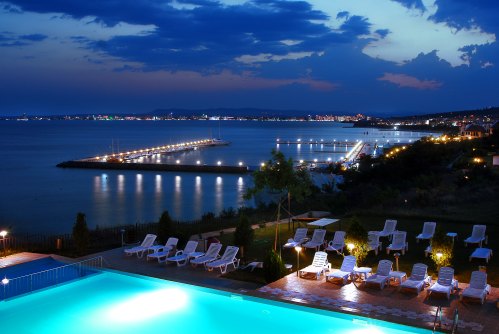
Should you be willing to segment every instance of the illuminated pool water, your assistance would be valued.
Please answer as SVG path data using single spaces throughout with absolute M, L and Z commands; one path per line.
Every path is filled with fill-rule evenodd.
M 430 333 L 430 331 L 376 320 L 271 301 L 173 282 L 139 276 L 132 276 L 111 272 L 106 272 L 81 280 L 5 301 L 0 302 L 1 328 L 3 333 L 83 333 L 87 334 L 110 333 L 177 333 L 273 333 L 296 333 L 375 334 Z

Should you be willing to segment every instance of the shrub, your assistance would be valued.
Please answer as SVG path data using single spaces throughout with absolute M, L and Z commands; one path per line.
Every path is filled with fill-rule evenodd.
M 76 221 L 73 227 L 72 234 L 75 245 L 76 250 L 79 255 L 84 253 L 88 247 L 90 236 L 89 230 L 86 223 L 86 217 L 84 213 L 77 213 Z
M 356 257 L 358 265 L 362 263 L 367 256 L 369 250 L 368 241 L 368 236 L 367 232 L 356 217 L 353 217 L 349 228 L 346 234 L 345 242 L 348 248 L 349 243 L 353 245 L 353 249 L 350 250 L 350 253 Z
M 159 241 L 164 242 L 166 242 L 168 238 L 172 236 L 174 232 L 174 229 L 173 222 L 168 212 L 169 211 L 164 211 L 161 216 L 158 222 L 157 232 Z
M 434 261 L 438 271 L 442 267 L 446 266 L 450 266 L 452 262 L 453 254 L 452 241 L 450 237 L 447 237 L 444 231 L 438 228 L 432 239 L 431 244 L 432 249 L 431 258 Z
M 267 254 L 264 260 L 263 265 L 265 280 L 268 283 L 275 281 L 285 276 L 286 271 L 283 260 L 279 254 L 275 251 L 272 248 Z
M 244 257 L 245 252 L 250 246 L 253 241 L 254 235 L 254 231 L 252 228 L 248 218 L 246 216 L 242 215 L 239 220 L 238 224 L 236 227 L 234 234 L 234 244 L 241 247 L 241 257 L 245 258 Z

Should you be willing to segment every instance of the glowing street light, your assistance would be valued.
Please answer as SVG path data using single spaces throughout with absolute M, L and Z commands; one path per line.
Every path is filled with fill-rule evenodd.
M 1 282 L 3 285 L 7 285 L 9 283 L 9 279 L 5 277 L 3 277 L 5 278 L 1 280 Z
M 0 235 L 2 238 L 3 248 L 4 258 L 6 255 L 6 244 L 5 237 L 7 236 L 8 232 L 6 230 L 2 230 L 1 232 L 0 230 Z
M 243 162 L 239 162 L 238 164 L 239 166 L 243 166 Z
M 220 166 L 221 166 L 222 162 L 221 161 L 217 161 L 217 165 Z
M 176 164 L 179 164 L 180 162 L 180 160 L 176 160 Z
M 198 165 L 201 163 L 198 159 L 196 162 L 197 166 Z
M 300 246 L 296 246 L 295 249 L 297 253 L 297 276 L 299 276 L 299 256 L 302 249 L 302 247 Z
M 351 254 L 352 251 L 355 247 L 356 246 L 352 243 L 348 243 L 347 246 L 348 249 Z

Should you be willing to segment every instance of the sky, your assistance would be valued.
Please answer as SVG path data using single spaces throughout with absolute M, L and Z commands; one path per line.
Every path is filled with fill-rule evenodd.
M 499 0 L 314 0 L 302 1 L 280 0 L 36 0 L 0 1 L 0 115 L 102 113 L 146 113 L 156 109 L 256 108 L 286 110 L 303 110 L 325 114 L 362 114 L 385 116 L 397 116 L 472 109 L 499 106 L 499 49 L 497 38 L 499 31 Z

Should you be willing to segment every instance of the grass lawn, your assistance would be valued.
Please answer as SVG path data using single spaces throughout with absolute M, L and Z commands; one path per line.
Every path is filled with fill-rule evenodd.
M 493 257 L 488 264 L 482 259 L 474 259 L 470 262 L 469 257 L 477 245 L 471 245 L 465 248 L 463 240 L 471 235 L 472 225 L 465 223 L 450 220 L 448 221 L 437 221 L 437 227 L 446 232 L 456 232 L 458 236 L 454 245 L 454 255 L 452 263 L 456 277 L 461 282 L 469 282 L 471 271 L 478 270 L 478 266 L 487 266 L 488 282 L 493 286 L 499 286 L 499 270 L 497 258 Z M 422 231 L 423 223 L 432 219 L 418 218 L 412 218 L 392 216 L 387 217 L 357 216 L 359 220 L 367 231 L 372 230 L 379 230 L 383 229 L 385 218 L 398 219 L 397 230 L 407 231 L 407 240 L 409 244 L 409 251 L 399 258 L 399 270 L 410 274 L 413 264 L 419 262 L 427 264 L 429 268 L 429 274 L 436 278 L 437 274 L 434 262 L 429 258 L 425 257 L 424 251 L 428 244 L 427 240 L 416 243 L 416 236 Z M 255 229 L 255 238 L 251 247 L 246 251 L 245 258 L 246 263 L 253 261 L 262 261 L 267 251 L 273 247 L 275 231 L 275 226 Z M 278 243 L 284 262 L 293 265 L 293 271 L 296 271 L 297 255 L 295 249 L 281 249 L 286 240 L 294 235 L 292 228 L 288 229 L 287 224 L 282 224 L 279 228 L 280 241 Z M 377 256 L 371 251 L 362 265 L 372 267 L 374 272 L 380 259 L 388 259 L 394 262 L 395 269 L 395 260 L 393 254 L 387 255 L 385 249 L 389 243 L 386 238 L 382 238 L 383 250 Z M 239 270 L 228 274 L 230 278 L 260 282 L 264 282 L 262 270 L 248 272 Z M 326 240 L 331 240 L 334 232 L 339 229 L 347 231 L 350 223 L 348 219 L 342 219 L 338 222 L 328 226 Z M 487 232 L 489 243 L 483 246 L 494 250 L 499 230 L 496 225 L 488 225 Z M 314 254 L 314 250 L 303 250 L 300 254 L 300 268 L 310 265 Z M 331 252 L 327 257 L 333 268 L 339 268 L 343 259 L 341 255 Z M 224 246 L 232 244 L 233 234 L 225 234 L 219 237 Z M 301 223 L 302 228 L 307 224 Z M 310 227 L 309 235 L 313 232 Z M 295 223 L 295 228 L 299 226 Z

